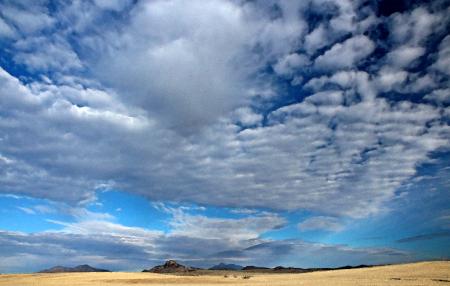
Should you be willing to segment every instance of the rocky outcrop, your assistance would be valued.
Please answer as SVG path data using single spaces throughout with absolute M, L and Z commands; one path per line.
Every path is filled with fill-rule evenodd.
M 148 270 L 143 270 L 143 272 L 163 273 L 174 273 L 187 272 L 196 270 L 196 268 L 193 268 L 179 264 L 174 260 L 167 260 L 163 265 L 159 265 L 152 268 Z

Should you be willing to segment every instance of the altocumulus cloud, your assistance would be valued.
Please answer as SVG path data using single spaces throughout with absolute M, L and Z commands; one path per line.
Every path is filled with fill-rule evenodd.
M 93 219 L 64 225 L 64 231 L 32 234 L 2 232 L 2 253 L 9 265 L 18 265 L 23 254 L 32 260 L 55 253 L 36 246 L 44 243 L 62 248 L 61 252 L 80 262 L 86 254 L 109 266 L 126 265 L 126 256 L 111 249 L 134 255 L 136 268 L 144 259 L 163 259 L 170 252 L 187 261 L 193 261 L 199 244 L 222 250 L 215 253 L 199 249 L 196 256 L 203 259 L 232 258 L 251 262 L 251 257 L 259 257 L 263 262 L 282 252 L 288 257 L 301 251 L 313 259 L 315 252 L 327 251 L 331 257 L 347 254 L 359 261 L 373 253 L 375 262 L 391 257 L 408 257 L 405 253 L 393 250 L 355 249 L 345 246 L 328 246 L 300 241 L 271 241 L 261 238 L 263 233 L 282 227 L 287 222 L 276 212 L 306 210 L 320 215 L 300 224 L 300 228 L 342 230 L 341 219 L 365 218 L 388 210 L 387 204 L 398 197 L 397 190 L 416 175 L 418 166 L 430 162 L 433 152 L 448 151 L 450 134 L 449 115 L 448 25 L 450 12 L 444 1 L 413 5 L 408 11 L 377 17 L 377 2 L 322 0 L 298 1 L 170 1 L 76 1 L 48 5 L 47 1 L 37 1 L 30 6 L 21 1 L 1 1 L 0 6 L 0 42 L 2 50 L 0 76 L 0 192 L 44 199 L 81 208 L 96 199 L 96 191 L 114 189 L 142 195 L 150 200 L 241 208 L 267 208 L 271 213 L 250 214 L 242 219 L 211 218 L 172 210 L 171 233 L 161 233 Z M 72 234 L 93 242 L 81 250 L 70 239 Z M 18 245 L 24 243 L 29 246 L 11 254 L 5 245 Z M 185 254 L 186 248 L 171 249 L 174 244 L 190 246 L 191 252 Z M 235 229 L 233 234 L 225 235 L 223 229 Z M 93 233 L 103 233 L 93 240 Z

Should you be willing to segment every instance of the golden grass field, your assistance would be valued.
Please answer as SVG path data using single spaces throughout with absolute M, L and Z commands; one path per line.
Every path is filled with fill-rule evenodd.
M 76 273 L 54 274 L 28 274 L 0 275 L 0 286 L 6 285 L 35 286 L 60 286 L 77 285 L 82 286 L 91 285 L 95 286 L 108 285 L 120 286 L 125 285 L 182 285 L 187 286 L 192 285 L 247 285 L 251 286 L 262 285 L 272 286 L 281 285 L 316 285 L 320 286 L 325 285 L 337 286 L 344 285 L 450 285 L 450 262 L 423 262 L 417 263 L 346 270 L 325 271 L 299 274 L 258 274 L 238 272 L 222 272 L 220 276 L 216 271 L 215 275 L 181 276 L 163 274 L 114 272 L 110 273 Z M 252 276 L 246 280 L 242 277 L 246 275 Z M 228 277 L 224 277 L 227 273 Z

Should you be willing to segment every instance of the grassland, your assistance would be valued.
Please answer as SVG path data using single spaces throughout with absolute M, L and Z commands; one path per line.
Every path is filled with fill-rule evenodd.
M 143 285 L 182 285 L 186 286 L 203 285 L 246 285 L 251 286 L 264 285 L 271 286 L 284 285 L 288 286 L 301 285 L 316 285 L 320 286 L 331 285 L 337 286 L 348 285 L 450 285 L 450 262 L 422 262 L 417 263 L 346 270 L 325 271 L 299 274 L 273 274 L 233 272 L 215 272 L 207 274 L 187 276 L 147 273 L 126 273 L 122 272 L 108 273 L 76 273 L 54 274 L 32 274 L 0 275 L 0 286 L 6 285 L 37 286 L 64 286 L 75 285 L 84 286 L 91 285 L 95 286 L 110 285 L 118 286 Z M 251 277 L 243 279 L 246 275 Z

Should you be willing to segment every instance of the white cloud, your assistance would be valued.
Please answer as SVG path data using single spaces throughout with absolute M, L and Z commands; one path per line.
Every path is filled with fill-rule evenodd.
M 344 41 L 344 42 L 336 44 L 324 53 L 315 59 L 315 66 L 320 69 L 326 69 L 333 70 L 343 68 L 347 68 L 355 66 L 359 61 L 365 58 L 369 55 L 374 51 L 375 47 L 374 43 L 367 37 L 362 35 L 358 35 Z
M 52 223 L 59 224 L 66 227 L 59 232 L 71 234 L 88 235 L 94 235 L 96 234 L 100 236 L 104 235 L 113 236 L 119 238 L 124 241 L 130 238 L 130 241 L 134 241 L 135 238 L 141 238 L 141 240 L 150 240 L 162 235 L 162 232 L 149 230 L 143 228 L 135 227 L 129 227 L 125 226 L 115 223 L 107 221 L 99 220 L 84 220 L 74 223 L 68 223 L 52 220 L 47 220 Z
M 450 75 L 450 36 L 446 36 L 442 41 L 439 46 L 438 58 L 437 59 L 433 66 L 436 69 L 446 74 L 446 75 Z
M 154 116 L 158 116 L 170 127 L 184 133 L 188 133 L 224 114 L 246 100 L 244 79 L 248 74 L 248 68 L 254 70 L 253 64 L 243 54 L 246 45 L 252 45 L 248 41 L 254 28 L 246 24 L 244 11 L 231 2 L 218 0 L 206 3 L 202 1 L 191 1 L 187 3 L 180 1 L 157 1 L 140 3 L 134 10 L 130 26 L 121 34 L 113 34 L 111 41 L 114 45 L 106 55 L 101 57 L 96 68 L 97 75 L 107 83 L 118 88 L 121 92 L 124 99 L 143 108 Z
M 402 45 L 407 44 L 415 46 L 425 43 L 428 37 L 432 34 L 434 29 L 441 19 L 441 15 L 436 13 L 434 14 L 430 13 L 425 7 L 419 7 L 409 12 L 401 13 L 397 13 L 392 16 L 390 24 L 390 37 L 394 42 Z
M 377 85 L 372 82 L 368 73 L 361 71 L 339 71 L 330 76 L 322 76 L 317 78 L 313 78 L 308 81 L 303 87 L 308 90 L 310 89 L 315 92 L 322 90 L 326 90 L 326 84 L 334 84 L 339 86 L 339 88 L 353 91 L 363 98 L 369 100 L 373 100 L 376 96 L 376 87 Z M 353 97 L 349 94 L 348 100 L 353 99 Z
M 448 89 L 439 89 L 435 90 L 431 93 L 425 96 L 424 98 L 431 101 L 435 102 L 439 104 L 449 104 L 450 102 L 450 88 L 446 88 Z
M 438 87 L 437 78 L 429 74 L 420 75 L 419 73 L 413 74 L 409 73 L 408 78 L 408 84 L 403 85 L 402 89 L 401 90 L 402 93 L 416 93 L 427 92 L 434 89 Z
M 310 64 L 310 60 L 307 56 L 295 53 L 286 56 L 277 62 L 274 66 L 274 70 L 277 74 L 282 75 L 290 75 L 297 69 Z
M 227 240 L 231 242 L 235 242 L 245 240 L 257 239 L 263 233 L 267 231 L 279 228 L 287 222 L 278 215 L 272 214 L 243 218 L 239 219 L 215 218 L 199 215 L 190 215 L 178 210 L 177 212 L 173 213 L 173 218 L 170 224 L 172 228 L 170 235 L 212 239 L 218 239 Z
M 16 34 L 13 28 L 10 26 L 0 17 L 0 37 L 5 37 L 9 38 L 10 37 L 14 37 Z
M 378 77 L 376 79 L 377 84 L 377 88 L 381 91 L 385 91 L 383 92 L 389 91 L 397 87 L 397 88 L 403 85 L 403 83 L 407 80 L 408 74 L 408 73 L 403 70 L 401 70 L 393 69 L 389 67 L 386 67 L 381 69 L 378 73 Z
M 343 99 L 344 101 L 343 95 L 341 91 L 323 91 L 314 94 L 306 98 L 305 103 L 312 103 L 316 105 L 321 107 L 330 105 L 335 106 L 341 106 L 343 103 Z
M 14 59 L 17 63 L 24 64 L 29 69 L 33 71 L 61 71 L 78 70 L 82 68 L 82 64 L 76 53 L 71 48 L 69 44 L 63 39 L 56 37 L 53 41 L 45 37 L 40 36 L 38 37 L 32 37 L 19 40 L 14 44 L 16 51 L 14 55 Z
M 356 15 L 355 10 L 358 7 L 354 7 L 359 3 L 356 1 L 343 0 L 339 1 L 330 1 L 338 7 L 339 11 L 339 16 L 335 17 L 330 20 L 330 25 L 335 31 L 342 32 L 350 32 L 354 31 L 356 27 L 355 22 Z
M 56 21 L 51 17 L 48 14 L 47 8 L 38 1 L 21 6 L 19 2 L 18 5 L 9 5 L 6 3 L 0 4 L 0 9 L 4 18 L 5 18 L 12 23 L 23 33 L 28 34 L 35 33 L 47 28 L 51 27 Z
M 344 225 L 337 218 L 331 217 L 321 216 L 317 216 L 319 217 L 313 217 L 306 219 L 300 223 L 298 224 L 298 228 L 303 231 L 317 230 L 334 231 L 340 231 L 344 229 Z
M 400 68 L 404 68 L 409 66 L 412 62 L 422 56 L 425 52 L 425 48 L 421 47 L 407 46 L 401 46 L 388 53 L 387 58 L 391 66 Z
M 323 25 L 319 25 L 319 26 L 309 33 L 305 38 L 305 43 L 304 43 L 306 51 L 310 54 L 314 53 L 317 49 L 324 47 L 328 44 L 329 39 L 327 36 L 326 29 Z
M 255 113 L 252 109 L 247 107 L 243 107 L 236 110 L 235 113 L 236 121 L 241 124 L 245 126 L 250 126 L 259 125 L 264 117 L 261 114 Z

